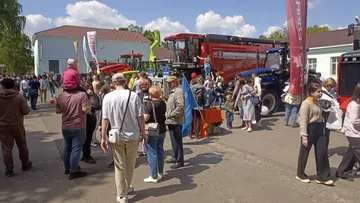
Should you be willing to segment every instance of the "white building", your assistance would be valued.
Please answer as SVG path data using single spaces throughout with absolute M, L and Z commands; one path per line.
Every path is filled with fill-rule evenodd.
M 337 68 L 338 60 L 341 54 L 348 52 L 353 50 L 353 36 L 347 36 L 347 29 L 340 29 L 342 30 L 337 30 L 326 32 L 308 35 L 307 38 L 307 47 L 310 49 L 308 53 L 308 64 L 309 68 L 314 69 L 322 74 L 323 79 L 324 78 L 332 77 L 337 80 Z
M 63 73 L 67 66 L 67 62 L 68 58 L 76 58 L 76 54 L 74 48 L 73 41 L 78 41 L 78 45 L 80 60 L 80 72 L 85 73 L 86 71 L 86 65 L 84 60 L 83 43 L 83 38 L 87 33 L 89 31 L 97 31 L 97 39 L 96 43 L 97 47 L 97 55 L 98 61 L 116 62 L 120 56 L 120 54 L 127 54 L 132 52 L 144 54 L 143 60 L 149 60 L 149 49 L 151 42 L 141 34 L 133 32 L 115 30 L 73 26 L 63 26 L 43 31 L 34 34 L 33 39 L 34 58 L 35 74 L 37 75 L 46 72 Z M 88 45 L 87 50 L 88 54 L 87 59 L 91 61 L 92 60 Z

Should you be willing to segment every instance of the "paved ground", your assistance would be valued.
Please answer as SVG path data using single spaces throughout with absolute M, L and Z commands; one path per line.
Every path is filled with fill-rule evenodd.
M 184 139 L 186 167 L 178 170 L 170 170 L 166 164 L 166 173 L 163 181 L 157 184 L 146 184 L 141 181 L 149 175 L 149 169 L 145 158 L 138 158 L 133 183 L 137 192 L 131 198 L 130 202 L 163 203 L 203 203 L 216 202 L 227 203 L 263 203 L 267 202 L 286 203 L 297 203 L 310 202 L 333 203 L 358 202 L 360 181 L 356 180 L 352 183 L 341 181 L 336 182 L 335 187 L 325 187 L 315 183 L 305 184 L 295 180 L 295 173 L 299 144 L 298 129 L 284 128 L 282 120 L 283 115 L 280 114 L 271 118 L 264 119 L 261 128 L 250 134 L 235 128 L 232 133 L 224 130 L 219 136 L 214 136 L 209 139 L 197 141 Z M 111 159 L 111 155 L 102 153 L 100 148 L 93 148 L 93 156 L 99 162 L 95 165 L 81 164 L 82 168 L 90 174 L 88 177 L 72 181 L 68 180 L 63 174 L 63 167 L 60 154 L 63 147 L 62 137 L 60 131 L 60 117 L 54 114 L 54 105 L 40 105 L 40 110 L 28 116 L 25 121 L 29 147 L 34 166 L 33 170 L 26 172 L 21 172 L 16 150 L 14 150 L 16 165 L 15 171 L 17 175 L 12 178 L 6 178 L 0 173 L 0 202 L 11 203 L 25 202 L 29 203 L 36 202 L 50 203 L 67 202 L 76 203 L 80 202 L 103 203 L 115 202 L 116 195 L 115 190 L 113 169 L 108 169 L 107 164 Z M 332 133 L 330 150 L 331 156 L 330 161 L 333 172 L 337 167 L 347 144 L 342 134 Z M 307 169 L 309 175 L 315 174 L 314 159 L 311 155 Z M 170 140 L 166 138 L 165 150 L 169 156 L 171 153 Z M 1 164 L 0 170 L 3 174 L 4 168 Z M 240 125 L 236 121 L 234 126 Z

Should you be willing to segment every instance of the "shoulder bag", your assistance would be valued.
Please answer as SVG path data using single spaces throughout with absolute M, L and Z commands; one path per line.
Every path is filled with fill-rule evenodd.
M 149 123 L 145 125 L 145 134 L 147 134 L 149 136 L 158 136 L 160 133 L 160 126 L 158 122 L 157 121 L 156 117 L 155 106 L 153 101 L 151 101 L 153 111 L 154 121 L 153 123 Z
M 124 122 L 125 121 L 125 117 L 127 112 L 130 99 L 131 93 L 130 89 L 129 91 L 129 94 L 123 118 L 120 128 L 121 129 L 111 129 L 109 132 L 109 142 L 115 144 L 113 143 L 117 143 L 121 141 L 121 137 L 123 133 L 122 131 Z

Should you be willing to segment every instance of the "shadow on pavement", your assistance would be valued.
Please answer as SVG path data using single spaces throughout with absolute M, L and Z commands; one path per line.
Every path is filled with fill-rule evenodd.
M 344 155 L 346 152 L 348 148 L 347 146 L 341 146 L 339 147 L 332 148 L 330 149 L 329 147 L 328 152 L 328 154 L 331 156 L 335 155 L 335 154 L 340 156 L 344 156 Z
M 258 127 L 257 130 L 262 131 L 273 131 L 273 127 L 275 127 L 277 122 L 280 119 L 276 118 L 263 118 L 260 122 L 261 126 Z
M 15 145 L 13 154 L 15 169 L 14 167 L 15 176 L 10 178 L 5 177 L 3 174 L 0 174 L 0 202 L 26 202 L 30 203 L 47 202 L 83 202 L 84 191 L 94 186 L 106 184 L 112 182 L 112 179 L 104 178 L 114 171 L 110 170 L 101 170 L 98 168 L 93 167 L 93 169 L 89 170 L 90 167 L 85 166 L 85 171 L 89 171 L 89 176 L 84 178 L 72 181 L 68 180 L 68 176 L 64 174 L 64 169 L 59 152 L 53 141 L 52 137 L 49 133 L 41 131 L 28 131 L 26 136 L 31 160 L 33 163 L 33 168 L 28 171 L 21 171 L 21 164 L 18 158 L 18 151 Z M 84 183 L 81 188 L 77 187 L 78 183 Z M 1 171 L 4 172 L 4 167 L 1 163 Z M 0 160 L 2 161 L 3 157 L 1 156 Z
M 180 183 L 156 188 L 152 188 L 140 190 L 136 191 L 135 196 L 131 200 L 131 202 L 135 202 L 143 200 L 149 197 L 159 197 L 173 194 L 177 192 L 190 190 L 195 189 L 198 185 L 193 181 L 194 176 L 201 173 L 210 168 L 210 166 L 218 164 L 223 160 L 222 154 L 214 153 L 207 153 L 203 154 L 200 154 L 195 157 L 189 159 L 188 163 L 185 167 L 175 170 L 168 170 L 161 182 L 175 178 L 180 180 Z

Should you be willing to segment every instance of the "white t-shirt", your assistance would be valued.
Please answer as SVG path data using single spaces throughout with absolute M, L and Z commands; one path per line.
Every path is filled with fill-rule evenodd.
M 112 129 L 120 129 L 123 121 L 127 102 L 129 97 L 129 90 L 115 90 L 105 95 L 102 105 L 102 110 L 103 118 L 109 119 L 110 123 Z M 130 100 L 126 114 L 124 122 L 120 139 L 125 141 L 130 140 L 135 140 L 139 139 L 140 135 L 140 129 L 139 125 L 138 118 L 144 115 L 144 107 L 140 99 L 135 92 L 131 92 Z
M 141 92 L 139 82 L 140 84 L 140 79 L 136 79 L 133 84 L 132 88 L 135 88 L 135 92 L 136 94 L 140 92 Z
M 31 88 L 29 86 L 29 82 L 26 80 L 22 80 L 20 84 L 20 90 L 27 89 Z

